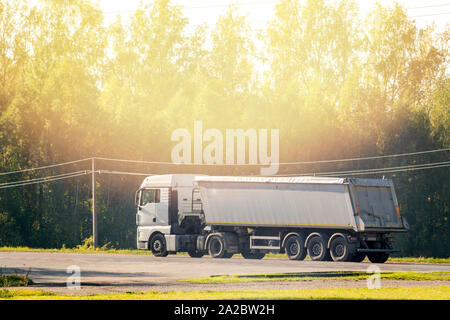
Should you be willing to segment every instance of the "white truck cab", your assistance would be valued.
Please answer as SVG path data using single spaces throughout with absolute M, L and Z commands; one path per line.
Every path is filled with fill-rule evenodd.
M 199 199 L 199 195 L 194 186 L 194 178 L 201 175 L 187 174 L 170 174 L 166 175 L 157 175 L 147 177 L 136 192 L 136 198 L 137 212 L 136 216 L 137 232 L 137 249 L 150 249 L 149 242 L 155 232 L 164 235 L 168 235 L 181 233 L 186 234 L 197 232 L 202 219 L 201 206 Z M 170 240 L 169 236 L 166 240 Z

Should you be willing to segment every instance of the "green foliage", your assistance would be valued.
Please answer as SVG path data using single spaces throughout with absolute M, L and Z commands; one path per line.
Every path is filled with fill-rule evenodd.
M 76 249 L 83 250 L 93 249 L 93 238 L 91 235 L 91 237 L 84 239 L 82 244 L 77 246 L 76 245 Z
M 255 35 L 246 17 L 234 5 L 227 8 L 212 28 L 202 25 L 188 33 L 188 21 L 179 7 L 166 0 L 158 0 L 140 7 L 127 23 L 119 19 L 105 28 L 101 11 L 90 1 L 43 1 L 37 9 L 33 0 L 0 0 L 0 173 L 95 156 L 162 161 L 170 161 L 172 131 L 177 128 L 192 130 L 193 120 L 202 120 L 204 128 L 268 128 L 280 128 L 280 162 L 358 157 L 409 152 L 449 147 L 449 125 L 448 30 L 440 35 L 431 27 L 420 29 L 401 6 L 385 7 L 377 5 L 367 17 L 361 17 L 354 1 L 316 1 L 280 0 L 266 29 Z M 79 244 L 91 235 L 90 180 L 85 176 L 55 182 L 0 190 L 0 245 L 52 248 L 75 247 L 90 248 L 90 241 Z M 394 180 L 403 215 L 408 219 L 412 231 L 397 238 L 401 255 L 447 257 L 450 251 L 449 202 L 449 168 L 384 174 Z M 133 195 L 142 178 L 138 176 L 115 176 L 97 175 L 97 205 L 100 245 L 117 248 L 134 248 L 136 239 Z M 281 167 L 279 173 L 300 173 L 386 167 L 448 160 L 448 152 L 411 158 Z M 97 168 L 132 172 L 169 173 L 195 172 L 209 174 L 259 174 L 253 168 L 211 167 L 201 169 L 113 163 L 98 160 Z M 64 167 L 0 177 L 0 183 L 28 179 L 67 172 L 90 169 L 87 162 Z
M 10 274 L 6 275 L 2 274 L 2 270 L 0 268 L 0 287 L 15 287 L 32 285 L 33 281 L 28 277 L 30 270 L 27 273 L 23 275 L 14 274 Z

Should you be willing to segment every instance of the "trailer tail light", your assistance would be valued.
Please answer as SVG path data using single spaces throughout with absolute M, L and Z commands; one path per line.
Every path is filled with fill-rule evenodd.
M 348 236 L 348 241 L 350 242 L 354 242 L 358 240 L 358 238 L 354 236 Z
M 397 206 L 396 204 L 395 209 L 398 219 L 401 219 L 400 209 L 398 205 Z
M 360 206 L 359 208 L 359 205 L 356 205 L 356 209 L 358 216 L 362 218 Z
M 393 237 L 387 237 L 386 240 L 388 242 L 395 242 L 396 239 Z

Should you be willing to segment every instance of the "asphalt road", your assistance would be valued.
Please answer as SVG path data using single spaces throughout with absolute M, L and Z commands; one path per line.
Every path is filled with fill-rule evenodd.
M 87 254 L 65 253 L 29 252 L 0 252 L 0 266 L 2 273 L 17 273 L 22 274 L 31 269 L 29 276 L 37 285 L 46 286 L 65 286 L 68 278 L 71 274 L 67 273 L 67 268 L 74 265 L 80 268 L 82 285 L 100 286 L 111 285 L 131 286 L 138 285 L 155 285 L 173 282 L 177 280 L 202 277 L 213 275 L 250 274 L 325 271 L 365 271 L 372 264 L 368 262 L 358 263 L 348 263 L 301 261 L 292 261 L 285 259 L 266 258 L 262 260 L 248 260 L 236 257 L 231 259 L 214 259 L 206 256 L 199 259 L 192 258 L 185 256 L 170 256 L 163 258 L 146 255 L 114 254 Z M 450 272 L 450 265 L 436 264 L 391 263 L 377 264 L 381 272 L 396 271 L 411 271 L 422 272 L 445 271 Z

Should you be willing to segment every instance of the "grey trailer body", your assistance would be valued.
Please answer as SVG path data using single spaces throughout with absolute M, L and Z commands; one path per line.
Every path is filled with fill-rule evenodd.
M 291 260 L 302 260 L 308 253 L 312 260 L 361 261 L 367 256 L 373 262 L 385 262 L 392 251 L 392 239 L 388 233 L 407 231 L 408 226 L 400 213 L 392 181 L 381 179 L 362 179 L 303 177 L 228 177 L 179 174 L 147 177 L 137 192 L 137 222 L 138 228 L 137 243 L 138 249 L 150 249 L 157 255 L 161 256 L 180 251 L 186 251 L 193 257 L 201 257 L 205 252 L 216 258 L 228 258 L 239 252 L 244 258 L 260 259 L 268 252 L 284 252 Z
M 241 225 L 251 227 L 263 226 L 281 227 L 305 227 L 343 229 L 351 229 L 357 232 L 372 228 L 384 229 L 388 228 L 392 231 L 404 231 L 405 227 L 401 218 L 396 209 L 398 205 L 391 180 L 306 177 L 275 178 L 267 177 L 211 177 L 205 176 L 196 178 L 202 200 L 206 224 L 215 225 Z

